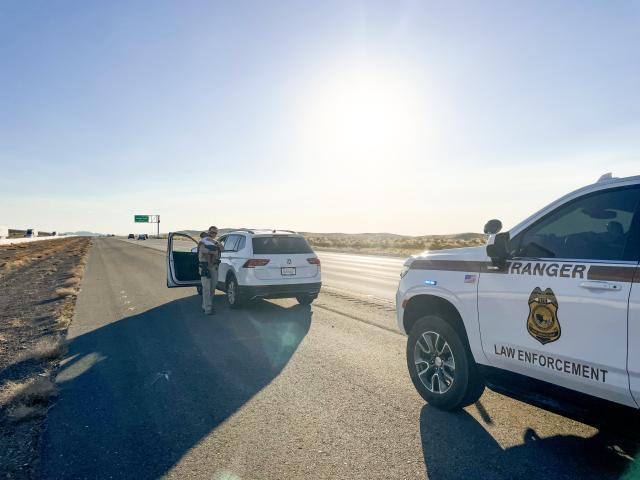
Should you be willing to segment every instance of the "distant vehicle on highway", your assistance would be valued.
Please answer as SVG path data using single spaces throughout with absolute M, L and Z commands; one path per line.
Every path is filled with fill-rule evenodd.
M 251 300 L 259 298 L 296 298 L 300 304 L 309 305 L 317 298 L 321 287 L 321 271 L 320 260 L 302 235 L 291 231 L 279 230 L 251 230 L 247 229 L 230 232 L 218 238 L 223 247 L 218 276 L 218 289 L 225 292 L 228 304 L 233 308 L 237 308 Z M 200 286 L 196 246 L 197 240 L 183 232 L 173 232 L 168 235 L 167 258 L 167 286 L 171 287 Z
M 461 408 L 478 400 L 486 384 L 495 390 L 590 423 L 602 421 L 606 413 L 637 427 L 640 401 L 640 192 L 640 176 L 614 179 L 608 173 L 596 183 L 570 193 L 534 214 L 507 232 L 500 233 L 502 223 L 492 219 L 485 226 L 487 246 L 435 251 L 412 257 L 405 262 L 396 298 L 398 327 L 408 334 L 406 357 L 410 376 L 416 389 L 426 401 L 434 406 L 449 410 Z
M 130 239 L 135 239 L 135 235 L 133 233 L 129 233 L 127 238 Z
M 148 235 L 146 234 L 139 234 L 137 238 L 137 240 L 146 240 L 148 239 Z
M 52 231 L 54 232 L 51 232 L 51 236 L 58 236 L 57 232 L 56 231 Z
M 35 229 L 27 229 L 24 235 L 25 239 L 26 238 L 38 237 L 38 231 Z

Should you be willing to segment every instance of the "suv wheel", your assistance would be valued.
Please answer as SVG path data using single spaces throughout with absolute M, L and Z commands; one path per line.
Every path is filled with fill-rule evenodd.
M 226 283 L 226 296 L 228 304 L 231 308 L 236 309 L 241 307 L 243 303 L 240 293 L 239 287 L 235 276 L 230 276 Z
M 476 402 L 484 392 L 484 384 L 477 370 L 476 364 L 466 343 L 454 327 L 439 316 L 430 315 L 419 319 L 412 328 L 407 342 L 407 364 L 413 384 L 422 397 L 430 404 L 444 410 L 456 410 Z
M 317 297 L 318 296 L 310 295 L 300 295 L 302 296 L 297 296 L 296 299 L 297 300 L 299 304 L 304 305 L 311 305 L 311 304 Z

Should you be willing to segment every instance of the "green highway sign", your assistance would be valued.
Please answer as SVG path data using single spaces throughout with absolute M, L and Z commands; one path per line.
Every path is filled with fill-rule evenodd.
M 149 223 L 149 215 L 134 215 L 134 219 L 135 223 Z

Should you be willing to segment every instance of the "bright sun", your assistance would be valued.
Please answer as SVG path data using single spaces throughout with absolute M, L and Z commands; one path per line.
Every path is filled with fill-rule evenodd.
M 407 77 L 372 68 L 359 68 L 339 72 L 326 78 L 313 93 L 311 103 L 305 114 L 304 144 L 308 154 L 326 163 L 339 163 L 342 167 L 357 166 L 377 160 L 401 161 L 417 155 L 421 141 L 420 132 L 424 131 L 423 104 L 419 88 Z

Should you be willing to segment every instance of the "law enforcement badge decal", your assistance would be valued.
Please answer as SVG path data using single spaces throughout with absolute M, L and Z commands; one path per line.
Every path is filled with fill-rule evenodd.
M 529 313 L 527 321 L 527 329 L 531 336 L 537 340 L 543 345 L 558 340 L 561 335 L 561 329 L 557 314 L 558 308 L 558 303 L 555 295 L 552 289 L 548 288 L 543 291 L 537 286 L 531 293 L 528 301 L 529 309 Z

